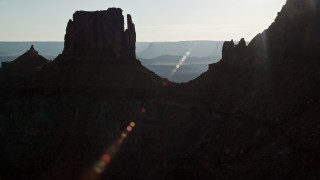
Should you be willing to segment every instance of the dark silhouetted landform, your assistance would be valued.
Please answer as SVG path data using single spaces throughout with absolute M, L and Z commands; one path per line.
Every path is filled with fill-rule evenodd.
M 115 58 L 120 58 L 135 59 L 135 47 L 136 39 L 135 28 L 130 15 L 127 16 L 127 28 L 125 31 L 124 24 L 124 18 L 122 14 L 122 10 L 117 8 L 113 8 L 106 11 L 87 12 L 83 11 L 77 11 L 73 16 L 73 21 L 69 20 L 66 32 L 65 39 L 65 44 L 64 49 L 62 55 L 77 56 L 85 57 L 88 56 Z
M 154 72 L 158 75 L 164 78 L 169 78 L 169 80 L 176 82 L 184 82 L 192 80 L 208 69 L 207 65 L 219 61 L 221 58 L 221 49 L 224 42 L 216 41 L 182 41 L 180 42 L 136 42 L 136 49 L 137 59 L 139 59 L 143 65 Z M 49 60 L 53 60 L 60 54 L 63 49 L 64 43 L 62 42 L 0 42 L 0 62 L 9 62 L 15 59 L 23 53 L 25 49 L 33 45 L 39 52 L 44 57 Z M 169 77 L 170 73 L 174 68 L 177 63 L 186 53 L 189 53 L 186 63 L 176 72 L 174 76 Z M 156 48 L 153 52 L 146 50 L 149 44 L 154 44 Z M 150 59 L 145 57 L 155 57 Z M 143 54 L 148 54 L 148 56 L 144 56 Z
M 320 155 L 319 133 L 320 91 L 319 34 L 320 2 L 312 0 L 288 0 L 273 24 L 262 33 L 257 35 L 248 45 L 244 40 L 237 42 L 230 41 L 223 44 L 221 61 L 209 65 L 209 70 L 191 82 L 179 84 L 172 83 L 156 75 L 142 66 L 134 53 L 134 26 L 129 15 L 129 28 L 124 30 L 123 26 L 124 22 L 121 9 L 112 8 L 101 12 L 76 12 L 73 20 L 68 23 L 64 52 L 53 61 L 33 70 L 32 76 L 21 78 L 14 78 L 5 73 L 10 64 L 0 69 L 1 90 L 0 97 L 0 139 L 2 146 L 0 150 L 0 177 L 4 179 L 320 179 Z M 25 54 L 32 59 L 39 56 L 32 48 Z M 186 58 L 182 58 L 175 66 L 176 71 Z M 97 39 L 95 34 L 100 34 L 106 38 Z M 106 26 L 101 29 L 95 27 Z

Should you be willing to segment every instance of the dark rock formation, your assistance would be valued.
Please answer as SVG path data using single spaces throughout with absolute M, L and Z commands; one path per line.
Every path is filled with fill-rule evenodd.
M 112 59 L 133 60 L 127 55 L 121 55 L 120 52 L 131 54 L 134 47 L 128 35 L 133 39 L 133 24 L 129 23 L 129 29 L 119 34 L 109 29 L 114 36 L 108 38 L 107 44 L 111 46 L 104 52 L 93 47 L 100 47 L 99 40 L 90 41 L 96 36 L 83 34 L 75 20 L 69 23 L 67 39 L 65 52 L 37 74 L 44 79 L 31 87 L 18 81 L 19 90 L 0 94 L 0 177 L 4 179 L 174 179 L 320 179 L 320 131 L 320 63 L 316 58 L 318 54 L 318 18 L 319 2 L 310 0 L 289 0 L 274 24 L 267 30 L 253 39 L 249 45 L 242 40 L 236 45 L 232 42 L 226 42 L 223 48 L 223 60 L 210 66 L 208 71 L 195 80 L 172 89 L 167 82 L 153 74 L 138 63 L 111 63 Z M 131 132 L 125 128 L 132 120 L 137 124 Z M 110 155 L 104 172 L 101 166 L 106 165 L 104 155 Z M 83 22 L 97 22 L 89 18 Z M 98 33 L 102 29 L 88 29 Z M 6 89 L 1 80 L 1 90 Z M 26 55 L 34 55 L 34 49 Z M 305 6 L 312 1 L 314 6 Z M 121 38 L 122 46 L 116 43 Z M 78 12 L 85 17 L 88 13 Z M 118 11 L 114 9 L 104 13 Z M 106 61 L 94 61 L 97 58 Z M 114 28 L 119 29 L 120 25 Z
M 234 49 L 235 45 L 233 41 L 234 40 L 229 41 L 231 42 L 225 41 L 222 48 L 222 56 L 223 60 L 225 58 L 227 58 L 227 57 L 233 49 Z
M 245 48 L 246 47 L 246 43 L 243 37 L 239 42 L 237 46 L 237 48 Z
M 0 144 L 0 179 L 89 179 L 98 177 L 85 177 L 95 172 L 92 166 L 100 155 L 121 133 L 130 121 L 142 119 L 143 103 L 154 97 L 164 86 L 168 87 L 171 83 L 142 66 L 139 61 L 135 59 L 135 29 L 130 15 L 128 18 L 128 29 L 124 31 L 124 23 L 121 9 L 111 8 L 106 11 L 92 12 L 76 12 L 73 20 L 68 23 L 64 52 L 50 63 L 44 59 L 35 51 L 33 47 L 19 58 L 8 64 L 6 68 L 0 69 Z M 32 72 L 28 78 L 19 75 L 26 70 Z
M 36 51 L 32 45 L 28 51 L 27 51 L 22 55 L 18 57 L 18 58 L 11 62 L 3 62 L 2 65 L 3 69 L 7 71 L 9 71 L 16 74 L 24 74 L 24 75 L 28 74 L 32 74 L 36 73 L 44 66 L 50 62 L 45 58 L 43 56 L 39 55 L 38 51 Z
M 226 41 L 224 42 L 222 50 L 222 60 L 220 61 L 230 64 L 238 64 L 243 63 L 237 59 L 239 59 L 244 58 L 247 52 L 247 47 L 244 38 L 242 38 L 236 46 L 233 41 L 232 39 L 230 42 Z M 209 70 L 211 67 L 211 65 L 209 65 Z
M 251 127 L 259 129 L 258 126 L 262 126 L 267 130 L 259 131 L 255 134 L 249 135 L 249 139 L 253 139 L 262 134 L 266 133 L 270 139 L 259 140 L 260 147 L 239 160 L 229 161 L 224 158 L 219 161 L 230 165 L 218 170 L 218 177 L 229 179 L 258 179 L 262 177 L 268 179 L 280 179 L 284 177 L 303 179 L 319 178 L 319 163 L 320 145 L 319 141 L 320 115 L 320 74 L 320 25 L 319 20 L 320 16 L 320 2 L 313 0 L 287 0 L 286 4 L 278 14 L 278 16 L 269 28 L 257 36 L 245 47 L 242 40 L 236 47 L 232 41 L 224 43 L 223 58 L 217 63 L 211 64 L 208 71 L 186 85 L 182 85 L 180 93 L 189 92 L 186 96 L 193 96 L 192 102 L 198 102 L 203 104 L 212 112 L 219 112 L 225 114 L 236 114 L 241 116 L 232 121 L 220 123 L 222 129 L 229 130 L 233 127 L 239 127 L 239 122 L 250 122 L 244 129 Z M 245 142 L 248 138 L 240 137 L 244 134 L 239 131 L 238 136 L 228 142 Z M 242 175 L 245 169 L 254 169 L 252 176 Z M 312 170 L 299 173 L 300 169 L 307 168 L 308 164 L 313 164 Z M 227 144 L 225 149 L 232 149 L 237 147 L 236 143 Z M 232 133 L 222 132 L 222 139 L 228 139 Z M 282 167 L 286 167 L 284 171 L 278 172 Z M 274 160 L 271 154 L 278 155 Z M 207 151 L 213 151 L 209 147 Z M 234 155 L 226 155 L 230 158 Z M 285 151 L 286 153 L 278 154 Z
M 274 22 L 270 26 L 270 27 L 252 39 L 247 48 L 239 48 L 242 47 L 246 47 L 246 42 L 242 39 L 236 47 L 233 42 L 234 41 L 224 43 L 222 54 L 222 62 L 232 65 L 235 61 L 239 64 L 248 63 L 247 61 L 258 63 L 263 63 L 266 61 L 282 61 L 286 59 L 298 59 L 307 58 L 310 60 L 320 59 L 320 39 L 319 34 L 320 30 L 320 26 L 316 19 L 320 18 L 320 6 L 318 1 L 310 0 L 305 0 L 301 1 L 297 0 L 288 0 L 286 4 L 278 14 Z
M 9 62 L 2 62 L 2 68 L 0 68 L 0 94 L 5 96 L 9 93 L 13 93 L 20 90 L 30 86 L 34 83 L 37 78 L 37 76 L 44 66 L 48 65 L 50 63 L 47 59 L 40 55 L 38 53 L 31 45 L 31 49 L 27 51 L 22 55 L 13 61 Z M 1 95 L 0 100 L 1 102 Z M 0 117 L 1 120 L 1 114 Z
M 252 116 L 267 118 L 269 115 L 278 116 L 288 110 L 289 106 L 295 106 L 292 100 L 300 97 L 300 103 L 303 104 L 314 98 L 317 86 L 313 86 L 310 84 L 318 84 L 319 79 L 317 73 L 319 67 L 320 49 L 320 23 L 316 20 L 320 18 L 320 2 L 311 0 L 288 0 L 286 4 L 278 14 L 274 22 L 269 28 L 252 39 L 252 40 L 246 48 L 245 41 L 241 40 L 238 45 L 234 45 L 233 41 L 224 43 L 222 52 L 223 56 L 220 62 L 209 65 L 209 71 L 191 83 L 195 83 L 198 88 L 201 86 L 205 92 L 211 87 L 216 90 L 210 92 L 210 96 L 214 97 L 215 101 L 222 103 L 216 107 L 225 106 L 224 110 L 239 109 L 249 113 L 248 106 Z M 268 101 L 271 113 L 263 108 Z M 311 92 L 307 95 L 302 96 L 303 92 Z M 229 99 L 230 105 L 226 105 L 226 99 Z M 279 107 L 276 111 L 280 114 L 275 113 L 275 107 Z M 293 92 L 292 87 L 297 87 Z M 218 87 L 223 87 L 223 89 L 217 88 Z
M 133 23 L 130 15 L 127 16 L 127 22 L 128 28 L 124 31 L 124 18 L 122 14 L 122 10 L 118 8 L 109 8 L 108 10 L 104 11 L 87 12 L 83 11 L 77 11 L 73 16 L 73 20 L 69 20 L 66 31 L 65 40 L 65 46 L 63 51 L 63 55 L 67 56 L 96 57 L 108 58 L 109 60 L 113 58 L 117 59 L 122 58 L 134 60 L 136 56 L 135 55 L 135 46 L 136 38 L 135 27 Z
M 122 14 L 122 10 L 118 8 L 109 8 L 108 10 L 91 12 L 81 11 L 74 12 L 73 20 L 69 20 L 66 30 L 65 41 L 65 46 L 62 54 L 57 57 L 54 61 L 41 72 L 40 78 L 43 85 L 52 87 L 61 86 L 66 88 L 82 86 L 96 90 L 105 88 L 110 89 L 116 88 L 125 89 L 146 89 L 159 87 L 164 79 L 161 78 L 142 66 L 139 60 L 136 59 L 135 50 L 136 37 L 135 26 L 130 15 L 127 15 L 127 30 L 124 29 L 124 18 Z
M 130 58 L 136 58 L 135 52 L 136 50 L 135 43 L 136 45 L 136 38 L 135 25 L 133 24 L 131 15 L 127 15 L 127 24 L 128 28 L 125 31 L 126 47 L 129 59 Z
M 320 5 L 319 1 L 311 0 L 288 0 L 286 4 L 278 14 L 274 22 L 269 28 L 262 33 L 257 35 L 250 43 L 249 46 L 255 50 L 252 51 L 259 51 L 259 54 L 267 58 L 272 59 L 298 59 L 302 58 L 315 59 L 319 58 L 320 46 L 320 36 L 319 38 L 320 26 L 317 21 L 320 17 Z

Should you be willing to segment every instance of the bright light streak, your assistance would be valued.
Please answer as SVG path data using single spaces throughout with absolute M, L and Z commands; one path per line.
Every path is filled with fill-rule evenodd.
M 186 53 L 180 60 L 176 65 L 175 67 L 171 72 L 168 78 L 169 79 L 173 76 L 182 65 L 184 65 L 184 64 L 186 61 L 188 57 L 191 53 L 191 52 L 193 49 L 194 48 L 190 48 L 189 51 L 186 52 Z
M 122 132 L 120 138 L 119 138 L 112 144 L 106 149 L 105 153 L 101 155 L 100 159 L 94 164 L 93 169 L 94 171 L 97 175 L 102 173 L 110 162 L 112 158 L 120 148 L 123 143 L 124 139 L 128 136 L 127 132 L 131 132 L 136 125 L 136 123 L 132 121 L 133 122 L 130 122 L 129 126 L 126 127 L 126 131 Z M 143 107 L 142 109 L 142 113 L 144 110 L 144 112 L 146 111 Z

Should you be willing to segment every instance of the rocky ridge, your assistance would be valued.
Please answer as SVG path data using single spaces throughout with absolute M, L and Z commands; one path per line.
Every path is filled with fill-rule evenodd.
M 298 179 L 319 177 L 318 169 L 320 148 L 320 144 L 317 140 L 320 136 L 319 131 L 320 123 L 319 118 L 320 100 L 320 64 L 319 60 L 320 56 L 319 46 L 320 48 L 319 22 L 320 2 L 311 0 L 288 0 L 274 21 L 269 28 L 252 39 L 248 46 L 244 46 L 243 42 L 235 45 L 233 41 L 225 42 L 222 52 L 223 56 L 219 63 L 210 64 L 208 71 L 189 83 L 181 85 L 178 93 L 189 92 L 193 93 L 185 93 L 184 97 L 191 97 L 190 103 L 198 102 L 211 111 L 222 114 L 232 114 L 241 116 L 230 121 L 223 122 L 219 125 L 221 129 L 229 130 L 229 134 L 221 135 L 223 140 L 233 135 L 238 136 L 233 138 L 227 146 L 234 150 L 226 149 L 227 158 L 235 159 L 228 162 L 226 166 L 217 172 L 219 177 L 230 179 L 238 178 L 247 179 L 247 175 L 242 175 L 244 170 L 254 168 L 257 173 L 250 178 L 254 179 L 265 174 L 264 178 L 280 179 L 286 177 L 294 177 Z M 240 129 L 245 130 L 255 123 L 254 128 L 261 126 L 266 129 L 266 139 L 260 141 L 261 146 L 253 148 L 247 157 L 235 156 L 229 152 L 237 151 L 237 142 L 245 142 L 251 138 L 255 139 L 256 135 L 250 135 L 242 137 L 243 133 L 230 130 L 231 127 L 238 127 L 239 123 L 243 123 L 252 122 Z M 306 168 L 308 163 L 313 164 L 310 170 L 300 174 L 297 170 Z M 289 168 L 284 171 L 276 171 L 272 167 L 285 167 Z M 212 152 L 220 150 L 210 146 L 207 150 Z M 266 158 L 269 164 L 262 160 L 257 160 Z M 214 133 L 207 136 L 214 138 Z M 219 121 L 212 119 L 212 123 Z M 279 159 L 272 162 L 272 158 Z
M 72 48 L 67 44 L 66 51 L 55 60 L 41 70 L 42 83 L 46 82 L 51 88 L 31 93 L 29 88 L 9 96 L 2 94 L 0 107 L 1 139 L 4 145 L 0 150 L 0 175 L 8 179 L 160 179 L 320 179 L 319 152 L 319 134 L 320 64 L 316 61 L 318 44 L 317 21 L 306 21 L 301 19 L 316 19 L 319 14 L 313 12 L 308 3 L 314 2 L 313 8 L 319 9 L 319 2 L 308 0 L 288 0 L 275 22 L 270 28 L 252 40 L 247 47 L 243 39 L 236 46 L 233 41 L 224 43 L 222 61 L 211 65 L 209 70 L 194 81 L 182 85 L 167 92 L 160 92 L 158 88 L 163 80 L 142 67 L 137 61 L 128 62 L 124 56 L 118 56 L 122 48 L 116 48 L 116 44 L 105 53 L 97 50 L 97 56 L 89 49 L 83 56 L 79 56 L 80 51 Z M 96 175 L 93 171 L 93 166 L 106 148 L 118 139 L 120 134 L 129 122 L 136 121 L 136 127 L 123 143 L 120 150 L 103 173 Z M 146 91 L 136 91 L 139 86 L 143 90 L 148 86 L 154 88 L 151 94 L 147 95 Z M 74 43 L 87 49 L 87 41 Z M 307 38 L 300 34 L 307 29 L 311 37 Z M 110 94 L 104 92 L 116 87 Z M 69 91 L 62 87 L 73 87 Z M 75 41 L 71 39 L 68 43 Z
M 49 63 L 49 61 L 38 53 L 39 52 L 34 49 L 33 44 L 28 51 L 27 51 L 22 55 L 18 57 L 18 58 L 11 62 L 2 62 L 2 67 L 1 71 L 6 75 L 12 74 L 11 75 L 19 77 L 19 76 L 27 78 L 29 78 L 39 72 L 42 68 L 43 67 Z
M 318 60 L 320 56 L 320 40 L 318 32 L 319 28 L 319 24 L 315 19 L 319 18 L 320 6 L 318 2 L 309 0 L 304 1 L 288 0 L 286 4 L 279 13 L 273 24 L 269 28 L 252 39 L 247 47 L 243 39 L 236 46 L 233 41 L 225 42 L 222 51 L 222 58 L 220 62 L 209 65 L 209 71 L 203 74 L 198 78 L 192 81 L 186 86 L 206 92 L 207 97 L 213 98 L 217 104 L 215 107 L 224 111 L 231 111 L 240 110 L 249 113 L 248 108 L 249 105 L 251 110 L 255 109 L 256 112 L 250 114 L 257 117 L 264 117 L 267 119 L 266 113 L 276 117 L 275 109 L 281 109 L 281 114 L 290 109 L 295 107 L 289 107 L 294 104 L 292 100 L 298 97 L 302 99 L 300 103 L 314 102 L 311 99 L 307 100 L 306 97 L 314 99 L 315 91 L 315 87 L 310 84 L 317 84 L 318 80 L 316 75 L 318 70 Z M 267 102 L 270 109 L 276 108 L 271 112 L 262 111 Z M 298 83 L 306 84 L 304 87 L 298 85 Z M 288 102 L 288 105 L 284 105 L 283 102 Z M 306 95 L 307 91 L 311 94 Z M 286 97 L 287 99 L 279 100 Z M 301 94 L 305 94 L 303 98 Z M 261 105 L 261 109 L 257 109 Z

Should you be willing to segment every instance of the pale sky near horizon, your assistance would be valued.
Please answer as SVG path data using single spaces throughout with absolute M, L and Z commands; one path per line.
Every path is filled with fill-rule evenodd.
M 123 15 L 131 14 L 136 27 L 137 35 L 137 41 L 172 41 L 195 40 L 238 40 L 243 37 L 249 42 L 256 34 L 261 32 L 265 29 L 272 23 L 286 1 L 287 0 L 62 0 L 0 0 L 0 41 L 63 41 L 66 27 L 68 21 L 76 10 L 85 10 L 89 11 L 100 10 L 104 10 L 110 7 L 121 7 L 124 11 Z

